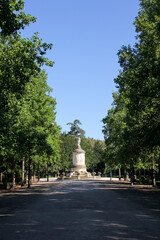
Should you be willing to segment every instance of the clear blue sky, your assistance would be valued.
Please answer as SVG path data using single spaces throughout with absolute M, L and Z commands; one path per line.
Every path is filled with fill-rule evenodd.
M 26 28 L 25 32 L 25 36 L 31 36 L 35 32 L 39 32 L 44 42 L 53 43 L 53 49 L 46 55 L 56 63 L 53 68 L 47 67 L 46 70 L 48 74 L 48 85 L 54 89 L 52 95 L 57 101 L 57 116 L 56 120 L 58 125 L 62 126 L 62 131 L 69 131 L 69 126 L 65 125 L 69 122 L 73 122 L 77 118 L 82 122 L 81 128 L 85 130 L 87 137 L 103 140 L 102 128 L 103 124 L 101 121 L 107 114 L 107 112 L 111 107 L 113 101 L 112 92 L 116 90 L 114 80 L 117 76 L 119 67 L 117 53 L 121 46 L 130 44 L 134 46 L 135 40 L 135 27 L 133 23 L 138 14 L 139 0 L 45 0 L 25 0 L 25 12 L 37 17 L 37 22 Z

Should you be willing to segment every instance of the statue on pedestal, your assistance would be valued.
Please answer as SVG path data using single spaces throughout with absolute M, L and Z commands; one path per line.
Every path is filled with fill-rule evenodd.
M 81 148 L 80 143 L 81 143 L 81 139 L 78 135 L 77 140 L 77 148 L 80 149 Z
M 89 177 L 92 175 L 88 172 L 87 171 L 85 163 L 85 151 L 81 148 L 80 143 L 81 143 L 81 139 L 80 136 L 75 137 L 77 138 L 77 147 L 73 152 L 73 163 L 70 174 L 70 177 L 77 177 L 79 179 L 82 177 Z

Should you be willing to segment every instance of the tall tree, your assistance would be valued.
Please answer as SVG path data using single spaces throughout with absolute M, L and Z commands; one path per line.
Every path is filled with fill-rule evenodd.
M 59 170 L 66 172 L 64 171 L 70 171 L 73 162 L 72 161 L 73 156 L 72 153 L 75 148 L 76 148 L 76 144 L 75 137 L 72 135 L 66 134 L 65 132 L 61 134 L 60 138 L 61 142 L 60 147 L 61 145 L 61 159 L 59 167 Z
M 49 158 L 53 154 L 58 157 L 59 128 L 56 124 L 55 119 L 55 108 L 56 102 L 49 94 L 51 89 L 48 86 L 46 82 L 46 73 L 41 71 L 41 67 L 45 64 L 52 67 L 54 63 L 45 57 L 46 52 L 52 48 L 52 44 L 43 43 L 43 42 L 36 33 L 31 39 L 21 38 L 19 30 L 23 29 L 28 24 L 37 20 L 33 17 L 24 13 L 24 0 L 2 0 L 0 3 L 0 76 L 1 80 L 0 85 L 1 90 L 0 95 L 0 122 L 1 126 L 0 133 L 1 138 L 0 139 L 0 156 L 1 160 L 0 170 L 5 173 L 10 171 L 12 168 L 13 178 L 16 164 L 20 158 L 22 159 L 24 154 L 28 159 L 28 163 L 31 167 L 32 154 L 36 154 L 45 153 Z
M 135 21 L 137 36 L 138 40 L 133 48 L 124 46 L 120 50 L 118 54 L 121 70 L 118 76 L 115 80 L 118 88 L 118 92 L 117 96 L 114 96 L 115 109 L 112 117 L 113 121 L 110 122 L 109 138 L 106 142 L 110 141 L 113 147 L 121 135 L 121 149 L 128 157 L 130 164 L 134 165 L 139 157 L 143 155 L 142 152 L 152 152 L 152 160 L 154 165 L 154 148 L 160 144 L 160 117 L 159 110 L 160 98 L 159 94 L 160 86 L 159 76 L 160 68 L 160 56 L 159 52 L 160 42 L 160 4 L 159 0 L 140 0 L 140 6 L 141 8 Z M 119 120 L 117 114 L 121 115 L 123 113 L 123 109 L 125 109 L 125 115 L 123 121 L 126 125 L 120 135 L 119 134 L 118 128 L 115 133 L 115 139 L 112 134 Z M 105 125 L 109 119 L 109 114 L 104 121 Z M 117 154 L 121 153 L 119 146 Z M 122 131 L 123 124 L 119 127 Z M 106 126 L 105 133 L 108 131 Z M 129 148 L 126 148 L 127 144 Z
M 70 130 L 68 133 L 68 134 L 77 136 L 78 135 L 84 136 L 85 135 L 85 131 L 78 126 L 82 124 L 81 123 L 77 118 L 76 121 L 75 119 L 73 123 L 70 122 L 66 124 L 69 125 L 71 125 Z

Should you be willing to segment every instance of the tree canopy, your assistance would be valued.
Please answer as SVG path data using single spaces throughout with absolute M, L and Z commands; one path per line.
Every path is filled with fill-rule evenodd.
M 137 36 L 136 35 L 137 41 L 134 47 L 128 46 L 123 46 L 118 52 L 119 62 L 121 69 L 118 76 L 115 80 L 116 85 L 118 89 L 117 93 L 113 93 L 113 108 L 109 110 L 107 115 L 103 120 L 104 126 L 103 131 L 105 136 L 107 148 L 107 157 L 112 163 L 123 165 L 138 166 L 141 160 L 145 165 L 146 155 L 152 166 L 153 160 L 153 156 L 151 159 L 151 153 L 158 154 L 157 149 L 159 148 L 160 140 L 160 78 L 159 74 L 160 72 L 160 15 L 160 4 L 159 0 L 141 0 L 139 12 L 134 23 L 136 28 Z
M 56 112 L 55 113 L 56 100 L 50 96 L 52 90 L 48 85 L 46 72 L 40 68 L 45 64 L 52 67 L 54 62 L 45 57 L 46 52 L 52 48 L 52 44 L 44 43 L 37 33 L 30 38 L 22 38 L 19 30 L 21 30 L 31 22 L 35 22 L 36 19 L 23 11 L 24 7 L 24 0 L 2 0 L 0 3 L 0 80 L 1 78 L 0 86 L 1 90 L 0 95 L 0 122 L 1 126 L 0 131 L 0 156 L 1 160 L 0 167 L 0 172 L 3 173 L 5 181 L 8 179 L 13 182 L 16 173 L 19 179 L 21 175 L 21 167 L 22 159 L 25 158 L 26 164 L 26 174 L 28 171 L 29 187 L 33 168 L 38 171 L 42 165 L 44 166 L 59 161 L 59 134 L 60 130 L 55 120 Z
M 76 121 L 75 119 L 73 123 L 70 122 L 66 124 L 69 125 L 71 125 L 70 130 L 68 133 L 68 134 L 78 136 L 78 135 L 83 136 L 85 135 L 85 131 L 78 126 L 82 124 L 81 123 L 77 118 Z

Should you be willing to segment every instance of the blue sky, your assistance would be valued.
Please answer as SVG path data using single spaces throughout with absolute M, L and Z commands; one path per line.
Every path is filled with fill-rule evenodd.
M 117 76 L 119 67 L 117 53 L 121 46 L 130 44 L 134 46 L 135 40 L 135 27 L 133 23 L 138 14 L 139 0 L 45 0 L 26 0 L 25 5 L 25 12 L 37 17 L 37 22 L 31 25 L 25 29 L 25 36 L 29 37 L 35 32 L 39 32 L 44 42 L 53 43 L 53 49 L 46 56 L 55 62 L 53 69 L 47 66 L 46 70 L 48 74 L 48 85 L 53 88 L 52 96 L 56 98 L 57 104 L 56 110 L 57 114 L 56 123 L 61 126 L 62 131 L 69 131 L 69 126 L 65 125 L 69 122 L 73 122 L 77 118 L 82 122 L 81 128 L 86 131 L 86 137 L 91 137 L 97 139 L 103 140 L 102 128 L 103 124 L 101 121 L 107 114 L 107 112 L 111 107 L 113 101 L 112 92 L 116 90 L 114 80 Z

